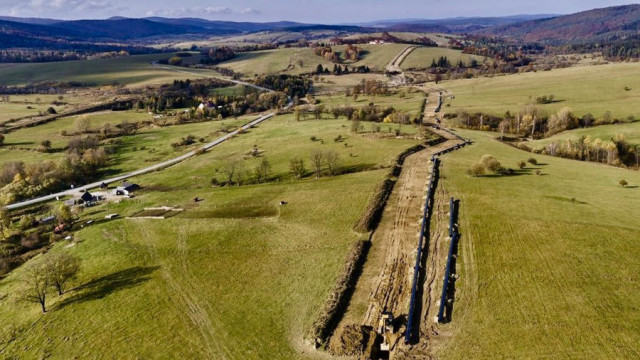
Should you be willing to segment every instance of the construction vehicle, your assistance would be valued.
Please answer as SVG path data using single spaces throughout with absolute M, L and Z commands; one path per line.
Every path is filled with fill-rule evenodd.
M 394 315 L 390 312 L 383 312 L 378 325 L 377 332 L 381 336 L 380 350 L 384 357 L 385 352 L 387 355 L 392 350 L 400 337 L 400 334 L 396 332 L 394 325 Z

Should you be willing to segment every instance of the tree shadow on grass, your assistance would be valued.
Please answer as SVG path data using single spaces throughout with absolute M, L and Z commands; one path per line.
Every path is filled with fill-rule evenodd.
M 74 294 L 60 302 L 57 308 L 61 308 L 72 304 L 101 299 L 108 295 L 117 291 L 135 287 L 151 279 L 151 274 L 160 268 L 159 266 L 149 267 L 136 266 L 94 279 L 85 284 L 73 289 Z
M 371 163 L 359 163 L 361 164 L 356 164 L 342 167 L 340 174 L 349 174 L 356 173 L 373 170 L 377 168 L 377 164 Z
M 6 143 L 2 146 L 6 147 L 15 146 L 20 146 L 35 145 L 35 142 L 23 141 L 25 142 L 18 142 Z

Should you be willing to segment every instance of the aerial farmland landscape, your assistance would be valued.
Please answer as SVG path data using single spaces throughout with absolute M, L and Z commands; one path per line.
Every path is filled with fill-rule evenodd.
M 186 1 L 2 0 L 0 4 L 0 359 L 640 359 L 640 15 L 640 5 L 614 1 L 570 1 L 422 2 L 415 0 L 388 2 L 252 0 Z

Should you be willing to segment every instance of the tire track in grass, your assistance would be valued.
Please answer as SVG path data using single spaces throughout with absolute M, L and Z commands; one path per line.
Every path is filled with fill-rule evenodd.
M 149 232 L 148 228 L 140 225 L 141 237 L 146 244 L 148 249 L 148 254 L 153 261 L 161 266 L 161 270 L 162 276 L 171 291 L 169 295 L 172 301 L 171 302 L 180 313 L 187 317 L 189 321 L 198 331 L 202 340 L 203 347 L 198 349 L 208 358 L 227 359 L 228 349 L 224 346 L 224 342 L 218 340 L 216 336 L 217 330 L 211 321 L 209 315 L 199 302 L 192 286 L 185 286 L 185 283 L 176 279 L 171 272 L 171 263 L 163 259 L 158 253 L 153 234 Z M 186 240 L 182 240 L 185 244 L 180 246 L 178 253 L 188 254 L 186 246 Z M 186 230 L 182 230 L 177 241 L 181 242 L 180 238 L 186 235 Z M 188 268 L 184 255 L 182 257 L 183 269 Z
M 188 287 L 190 297 L 194 300 L 198 307 L 198 313 L 201 317 L 202 323 L 205 325 L 209 335 L 214 339 L 220 339 L 220 335 L 225 333 L 223 329 L 223 325 L 216 317 L 210 316 L 214 311 L 211 306 L 209 301 L 202 301 L 198 295 L 200 287 L 197 280 L 192 274 L 189 259 L 189 252 L 187 240 L 189 226 L 182 227 L 176 243 L 176 247 L 180 264 L 182 277 L 185 281 L 184 285 Z M 226 354 L 231 353 L 225 341 L 214 340 L 219 343 L 220 347 Z

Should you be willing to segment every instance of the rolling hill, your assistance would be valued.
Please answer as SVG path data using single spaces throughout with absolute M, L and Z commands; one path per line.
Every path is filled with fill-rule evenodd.
M 559 43 L 564 42 L 583 42 L 603 40 L 618 39 L 637 34 L 640 23 L 640 5 L 635 5 L 618 6 L 591 10 L 569 15 L 545 19 L 540 19 L 492 27 L 484 29 L 479 33 L 504 37 L 527 42 Z
M 461 17 L 445 19 L 415 19 L 393 20 L 386 20 L 374 22 L 366 25 L 378 27 L 384 27 L 394 31 L 419 31 L 449 33 L 464 33 L 498 26 L 502 26 L 514 24 L 532 20 L 545 19 L 556 17 L 558 15 L 542 14 L 536 15 L 518 15 L 499 17 Z

